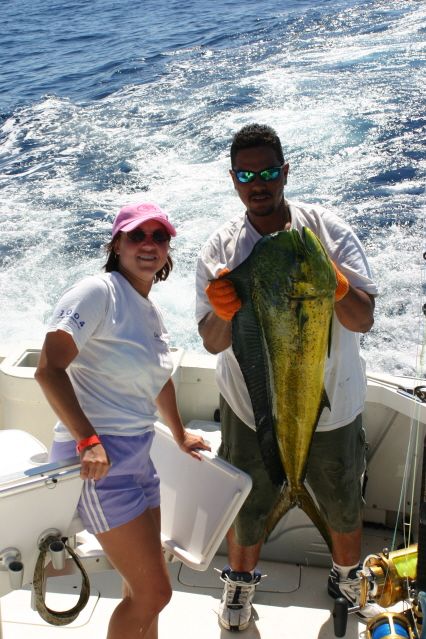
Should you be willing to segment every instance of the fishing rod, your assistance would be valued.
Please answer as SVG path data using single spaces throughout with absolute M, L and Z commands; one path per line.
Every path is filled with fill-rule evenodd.
M 417 574 L 416 587 L 418 604 L 422 614 L 422 618 L 426 619 L 426 436 L 425 436 L 423 452 L 422 480 L 421 483 L 421 498 L 419 510 L 418 556 L 417 565 Z M 421 639 L 426 639 L 426 623 L 422 624 Z M 422 307 L 423 314 L 426 318 L 426 302 Z M 423 258 L 426 262 L 426 250 L 423 254 Z M 423 360 L 423 350 L 421 360 Z M 423 348 L 426 346 L 423 342 Z
M 369 601 L 373 601 L 386 608 L 402 601 L 408 602 L 408 608 L 400 612 L 385 611 L 368 621 L 365 635 L 366 639 L 426 639 L 426 623 L 422 623 L 426 616 L 426 434 L 423 441 L 423 451 L 418 533 L 418 543 L 390 552 L 385 548 L 382 553 L 370 555 L 365 559 L 360 574 L 360 597 L 359 606 L 348 608 L 348 602 L 343 597 L 336 600 L 333 614 L 335 637 L 345 637 L 348 614 L 360 610 Z M 397 387 L 398 391 L 416 401 L 426 402 L 426 386 L 422 385 L 410 389 Z M 421 362 L 423 362 L 425 349 L 425 340 L 423 340 Z M 426 316 L 426 302 L 422 307 L 423 316 Z M 379 378 L 370 378 L 374 381 L 384 381 Z M 422 256 L 426 262 L 426 250 Z

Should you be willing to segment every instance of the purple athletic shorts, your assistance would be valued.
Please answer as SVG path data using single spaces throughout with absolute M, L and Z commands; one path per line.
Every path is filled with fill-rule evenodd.
M 150 450 L 155 431 L 150 431 L 141 435 L 133 436 L 121 436 L 101 435 L 101 441 L 112 463 L 109 473 L 105 478 L 98 480 L 84 480 L 81 496 L 77 507 L 78 513 L 86 529 L 93 534 L 102 533 L 131 521 L 140 515 L 148 508 L 157 508 L 160 504 L 160 481 L 150 455 Z M 67 442 L 53 442 L 49 457 L 51 461 L 59 461 L 76 455 L 76 445 L 74 440 Z

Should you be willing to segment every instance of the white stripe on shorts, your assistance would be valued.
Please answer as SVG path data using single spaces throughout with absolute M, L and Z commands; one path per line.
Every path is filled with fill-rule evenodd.
M 104 514 L 96 492 L 95 480 L 90 479 L 84 481 L 81 495 L 81 499 L 86 512 L 86 514 L 95 532 L 99 533 L 108 531 L 110 528 Z

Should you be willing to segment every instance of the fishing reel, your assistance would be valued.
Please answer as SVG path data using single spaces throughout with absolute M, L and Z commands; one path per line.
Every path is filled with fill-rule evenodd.
M 370 620 L 367 625 L 366 639 L 416 639 L 422 622 L 422 615 L 421 610 L 415 598 L 415 583 L 417 572 L 417 544 L 390 552 L 385 548 L 382 553 L 366 556 L 360 576 L 361 580 L 360 607 L 364 606 L 368 600 L 373 600 L 384 608 L 404 600 L 410 601 L 410 608 L 402 613 L 390 612 L 385 612 Z
M 414 594 L 414 588 L 417 571 L 417 543 L 408 547 L 389 552 L 386 548 L 380 553 L 367 556 L 360 572 L 360 607 L 366 606 L 367 602 L 372 600 L 381 606 L 386 608 L 405 599 L 411 599 Z
M 367 639 L 417 639 L 418 635 L 413 632 L 412 624 L 405 614 L 402 613 L 386 612 L 370 620 L 367 625 L 366 636 Z
M 415 600 L 415 584 L 417 569 L 417 543 L 408 547 L 389 552 L 386 548 L 380 553 L 367 556 L 359 573 L 360 579 L 360 597 L 359 606 L 348 608 L 347 600 L 341 599 L 336 600 L 334 612 L 334 629 L 336 637 L 343 637 L 346 631 L 347 617 L 348 613 L 357 612 L 369 602 L 374 602 L 382 607 L 386 608 L 404 600 L 410 601 L 410 609 L 404 613 L 385 612 L 370 620 L 367 625 L 366 634 L 366 639 L 414 639 L 418 638 L 417 629 L 421 627 L 422 617 L 421 610 Z

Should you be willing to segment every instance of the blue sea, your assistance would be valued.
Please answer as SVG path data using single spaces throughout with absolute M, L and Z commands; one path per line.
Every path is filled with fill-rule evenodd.
M 142 198 L 156 201 L 166 208 L 180 233 L 172 245 L 175 268 L 168 281 L 154 286 L 153 295 L 162 306 L 173 343 L 203 352 L 194 321 L 194 268 L 199 249 L 214 228 L 243 209 L 228 177 L 230 140 L 242 125 L 255 121 L 272 125 L 280 135 L 291 170 L 285 196 L 291 199 L 323 203 L 353 225 L 364 245 L 380 290 L 374 329 L 361 340 L 369 369 L 398 374 L 424 375 L 425 225 L 425 63 L 426 5 L 418 0 L 248 0 L 241 2 L 226 0 L 13 0 L 0 2 L 0 264 L 0 345 L 41 338 L 52 307 L 61 292 L 79 277 L 100 271 L 113 217 L 122 204 Z

